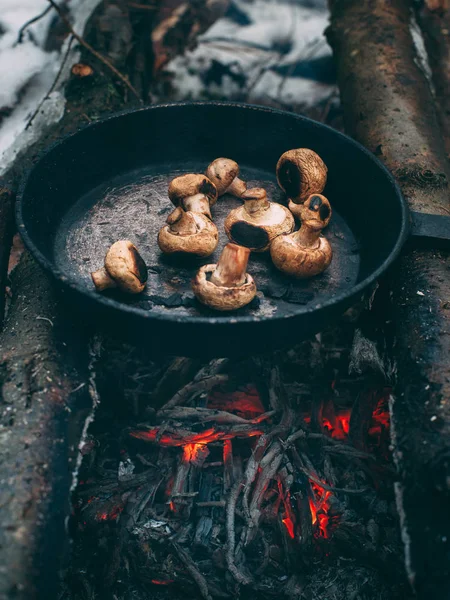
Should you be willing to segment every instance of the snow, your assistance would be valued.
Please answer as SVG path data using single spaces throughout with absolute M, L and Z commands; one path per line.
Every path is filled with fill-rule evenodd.
M 312 106 L 330 97 L 335 89 L 334 82 L 314 73 L 318 59 L 330 59 L 331 52 L 322 33 L 329 20 L 325 0 L 233 0 L 235 13 L 219 20 L 201 37 L 195 50 L 173 60 L 166 69 L 173 75 L 174 100 L 217 98 L 255 102 L 276 101 L 282 106 Z M 47 0 L 0 0 L 0 158 L 0 176 L 8 169 L 17 154 L 38 139 L 47 126 L 60 120 L 64 114 L 65 102 L 62 88 L 69 75 L 71 66 L 80 59 L 77 44 L 73 44 L 55 90 L 46 98 L 67 51 L 68 37 L 59 51 L 49 51 L 44 47 L 49 27 L 55 16 L 54 9 L 28 28 L 21 44 L 17 44 L 18 32 L 24 23 L 43 12 L 48 5 Z M 66 0 L 71 21 L 77 33 L 82 34 L 87 20 L 101 0 Z M 44 99 L 42 107 L 30 126 L 26 129 L 29 118 Z M 297 72 L 299 64 L 303 71 Z
M 328 13 L 325 2 L 291 2 L 287 0 L 234 0 L 233 5 L 241 15 L 228 13 L 226 17 L 218 21 L 200 38 L 196 49 L 172 60 L 166 68 L 167 73 L 171 74 L 174 100 L 217 98 L 260 102 L 268 99 L 282 104 L 312 106 L 330 97 L 335 89 L 334 82 L 317 80 L 310 74 L 306 76 L 295 73 L 295 66 L 302 63 L 306 67 L 319 59 L 331 59 L 331 51 L 323 34 L 328 22 Z M 211 76 L 217 66 L 221 64 L 219 76 Z
M 45 100 L 40 111 L 29 128 L 25 129 L 30 117 L 46 96 L 59 70 L 69 43 L 68 37 L 59 51 L 47 51 L 44 46 L 50 24 L 55 17 L 54 10 L 49 11 L 44 17 L 29 27 L 24 34 L 22 44 L 17 44 L 18 33 L 24 23 L 43 12 L 48 6 L 47 0 L 0 0 L 0 40 L 0 80 L 2 84 L 0 91 L 0 107 L 7 116 L 0 120 L 0 176 L 8 169 L 17 154 L 39 138 L 45 128 L 61 119 L 64 113 L 65 101 L 61 89 L 69 74 L 71 66 L 79 59 L 79 52 L 74 43 L 71 50 L 55 91 Z M 101 0 L 70 0 L 67 4 L 70 11 L 69 16 L 77 33 L 82 33 L 87 20 Z

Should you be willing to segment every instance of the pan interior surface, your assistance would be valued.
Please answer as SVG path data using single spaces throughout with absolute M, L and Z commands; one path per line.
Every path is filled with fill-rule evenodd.
M 89 273 L 103 266 L 104 257 L 111 244 L 120 239 L 129 239 L 136 245 L 149 268 L 149 275 L 146 290 L 137 296 L 130 296 L 113 290 L 107 293 L 113 299 L 154 314 L 171 314 L 180 318 L 213 315 L 216 319 L 225 318 L 228 314 L 213 311 L 195 301 L 189 284 L 199 266 L 216 262 L 224 245 L 228 242 L 223 223 L 230 210 L 241 205 L 242 201 L 228 194 L 222 196 L 212 208 L 213 219 L 219 231 L 219 245 L 212 256 L 203 259 L 163 255 L 157 244 L 157 235 L 167 216 L 174 208 L 167 195 L 170 179 L 187 172 L 204 172 L 207 165 L 203 162 L 193 161 L 189 163 L 151 165 L 119 176 L 101 184 L 75 202 L 60 222 L 55 235 L 54 254 L 56 266 L 69 278 L 90 289 L 95 290 Z M 269 253 L 252 253 L 247 271 L 254 277 L 259 291 L 258 299 L 246 307 L 236 312 L 236 316 L 251 316 L 257 319 L 280 315 L 294 315 L 301 306 L 306 307 L 320 304 L 331 296 L 352 288 L 357 282 L 360 264 L 358 243 L 345 221 L 336 210 L 326 234 L 333 248 L 334 257 L 330 268 L 322 275 L 306 280 L 297 280 L 286 276 L 273 266 Z M 264 187 L 273 201 L 287 204 L 284 194 L 278 186 L 274 173 L 241 164 L 241 177 L 252 187 Z

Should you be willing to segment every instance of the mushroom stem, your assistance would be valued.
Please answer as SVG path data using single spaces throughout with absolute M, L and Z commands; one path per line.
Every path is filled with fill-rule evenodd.
M 117 285 L 113 278 L 112 279 L 104 267 L 92 273 L 91 274 L 92 279 L 95 286 L 98 291 L 102 291 L 109 288 L 113 288 L 117 287 Z
M 322 227 L 314 227 L 305 222 L 303 222 L 299 230 L 292 235 L 296 243 L 303 247 L 312 247 L 316 246 L 319 239 Z
M 197 225 L 194 216 L 190 213 L 185 212 L 181 207 L 178 207 L 168 216 L 166 221 L 169 226 L 170 232 L 176 235 L 186 236 L 195 234 L 197 231 Z
M 211 282 L 218 286 L 225 287 L 238 287 L 242 285 L 246 282 L 246 271 L 250 253 L 250 249 L 230 243 L 228 243 L 224 248 L 210 279 Z
M 226 191 L 226 192 L 235 196 L 240 197 L 244 194 L 247 189 L 247 184 L 242 180 L 237 177 L 236 177 Z
M 259 213 L 263 213 L 270 208 L 270 203 L 267 197 L 266 191 L 262 188 L 253 188 L 248 190 L 242 195 L 242 199 L 244 199 L 246 212 L 254 216 L 255 216 Z
M 201 213 L 205 215 L 211 219 L 210 202 L 207 196 L 203 194 L 199 193 L 185 198 L 184 198 L 182 202 L 183 206 L 186 211 Z

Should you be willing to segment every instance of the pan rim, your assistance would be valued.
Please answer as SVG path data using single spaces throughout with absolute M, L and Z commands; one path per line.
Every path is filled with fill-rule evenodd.
M 182 324 L 227 325 L 282 321 L 313 313 L 320 310 L 334 307 L 342 303 L 351 303 L 352 299 L 362 293 L 384 273 L 399 255 L 409 233 L 408 220 L 409 209 L 397 182 L 392 174 L 374 154 L 351 137 L 327 125 L 293 112 L 254 104 L 222 101 L 184 101 L 157 104 L 123 110 L 108 115 L 94 122 L 82 126 L 75 131 L 59 138 L 40 153 L 33 165 L 24 174 L 17 193 L 15 213 L 18 230 L 26 247 L 37 261 L 63 288 L 67 288 L 106 308 L 148 319 L 163 322 L 173 322 Z M 167 311 L 158 313 L 122 303 L 119 301 L 100 294 L 71 279 L 40 251 L 29 234 L 23 218 L 23 201 L 31 174 L 38 168 L 42 160 L 56 148 L 85 130 L 101 126 L 109 121 L 134 113 L 148 111 L 192 106 L 207 107 L 231 107 L 246 110 L 253 110 L 290 117 L 327 130 L 336 136 L 342 138 L 364 154 L 379 167 L 392 186 L 400 203 L 401 217 L 401 226 L 397 239 L 390 252 L 381 265 L 356 285 L 319 303 L 305 306 L 299 305 L 294 313 L 281 315 L 276 312 L 271 315 L 262 315 L 240 316 L 237 312 L 226 316 L 222 313 L 220 317 L 171 313 Z

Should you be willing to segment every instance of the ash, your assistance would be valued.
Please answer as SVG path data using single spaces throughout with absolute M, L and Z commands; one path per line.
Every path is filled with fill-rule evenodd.
M 332 600 L 392 600 L 408 598 L 393 490 L 395 476 L 389 449 L 389 383 L 372 372 L 348 376 L 352 342 L 352 327 L 349 322 L 285 353 L 239 361 L 219 359 L 208 362 L 182 358 L 150 363 L 142 350 L 130 349 L 124 360 L 123 347 L 105 339 L 95 379 L 102 400 L 86 448 L 73 503 L 73 515 L 70 526 L 73 543 L 72 561 L 65 574 L 60 599 L 73 600 L 98 597 L 123 599 L 156 597 L 231 598 L 236 596 L 266 598 L 283 595 L 290 598 Z

